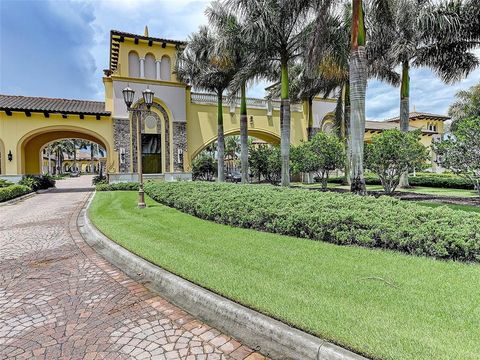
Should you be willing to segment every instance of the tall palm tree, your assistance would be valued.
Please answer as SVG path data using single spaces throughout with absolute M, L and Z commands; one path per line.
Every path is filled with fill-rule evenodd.
M 386 57 L 396 65 L 401 66 L 400 111 L 400 130 L 409 131 L 410 68 L 415 67 L 428 67 L 435 71 L 445 83 L 450 83 L 460 80 L 463 76 L 467 76 L 479 63 L 478 58 L 470 51 L 478 47 L 480 38 L 480 13 L 478 3 L 474 5 L 475 0 L 444 0 L 440 2 L 428 0 L 375 0 L 371 9 L 372 20 L 380 30 L 382 36 L 372 37 L 371 45 L 374 50 L 381 48 L 386 51 Z M 402 186 L 408 186 L 408 173 L 403 176 Z
M 352 0 L 351 50 L 349 68 L 350 96 L 350 105 L 351 109 L 350 122 L 350 143 L 351 151 L 350 155 L 351 167 L 351 191 L 362 195 L 366 193 L 363 164 L 365 121 L 365 100 L 367 80 L 367 59 L 365 46 L 366 44 L 366 31 L 364 17 L 363 0 Z
M 301 55 L 305 39 L 311 31 L 313 22 L 309 15 L 311 8 L 311 0 L 258 0 L 254 1 L 248 0 L 227 0 L 228 6 L 234 11 L 239 13 L 245 25 L 244 33 L 251 46 L 250 50 L 266 62 L 270 62 L 272 67 L 278 66 L 280 68 L 281 100 L 280 124 L 281 128 L 281 157 L 282 161 L 281 186 L 289 186 L 290 180 L 289 159 L 291 118 L 289 88 L 289 68 L 295 60 Z
M 227 6 L 219 1 L 213 1 L 206 11 L 209 20 L 209 24 L 214 27 L 218 36 L 214 49 L 217 55 L 226 59 L 234 68 L 236 74 L 242 72 L 242 77 L 239 81 L 231 83 L 229 89 L 232 98 L 231 101 L 236 101 L 236 94 L 240 91 L 240 132 L 241 150 L 240 155 L 241 161 L 241 179 L 242 183 L 248 183 L 248 120 L 246 98 L 246 84 L 255 74 L 257 66 L 252 67 L 251 54 L 249 51 L 250 46 L 248 40 L 244 35 L 244 24 L 242 24 L 235 14 L 231 13 Z
M 223 117 L 223 96 L 224 92 L 228 87 L 233 77 L 235 70 L 231 63 L 225 58 L 217 55 L 215 51 L 215 44 L 218 40 L 218 36 L 210 30 L 207 26 L 202 26 L 197 33 L 192 34 L 189 38 L 188 44 L 185 49 L 180 51 L 177 57 L 176 68 L 177 75 L 180 80 L 192 84 L 194 88 L 200 89 L 213 92 L 217 95 L 217 123 L 218 133 L 217 146 L 218 168 L 218 181 L 221 182 L 225 181 L 224 168 L 225 142 L 224 138 Z
M 63 172 L 62 163 L 64 159 L 64 154 L 67 154 L 68 156 L 72 155 L 73 151 L 73 147 L 71 141 L 67 140 L 60 140 L 54 142 L 50 144 L 50 146 L 52 150 L 56 155 L 56 162 L 57 172 L 60 174 L 64 173 Z

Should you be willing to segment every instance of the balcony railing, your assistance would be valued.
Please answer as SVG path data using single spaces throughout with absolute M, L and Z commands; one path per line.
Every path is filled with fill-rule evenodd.
M 265 109 L 270 113 L 272 108 L 274 110 L 279 110 L 281 104 L 280 100 L 269 100 L 257 98 L 247 98 L 247 107 L 259 109 Z M 208 93 L 203 93 L 191 92 L 191 102 L 197 104 L 208 104 L 217 105 L 217 95 Z M 240 98 L 236 97 L 233 104 L 230 102 L 227 96 L 223 96 L 223 102 L 224 106 L 230 106 L 231 111 L 234 107 L 240 106 Z M 291 110 L 297 112 L 302 112 L 303 110 L 302 104 L 299 103 L 291 105 Z

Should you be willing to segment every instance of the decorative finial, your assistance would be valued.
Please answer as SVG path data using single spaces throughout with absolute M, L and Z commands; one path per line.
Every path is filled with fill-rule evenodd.
M 144 36 L 147 37 L 149 36 L 148 26 L 145 26 L 144 32 Z

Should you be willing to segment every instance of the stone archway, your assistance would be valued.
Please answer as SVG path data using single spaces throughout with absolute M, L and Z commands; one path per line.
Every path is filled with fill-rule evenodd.
M 171 165 L 171 118 L 165 107 L 155 101 L 152 105 L 150 112 L 135 113 L 133 113 L 132 130 L 132 161 L 134 172 L 137 168 L 137 116 L 140 116 L 140 127 L 142 135 L 154 133 L 161 135 L 162 149 L 162 173 L 170 171 Z M 133 106 L 134 109 L 146 110 L 146 106 L 142 101 Z M 149 124 L 145 122 L 148 117 L 155 119 L 156 124 Z M 156 128 L 156 130 L 152 132 L 147 131 L 150 128 Z

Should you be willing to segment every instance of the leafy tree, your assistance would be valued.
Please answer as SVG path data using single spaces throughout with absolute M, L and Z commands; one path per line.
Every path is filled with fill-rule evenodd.
M 282 186 L 288 186 L 290 181 L 289 159 L 291 118 L 289 88 L 289 69 L 294 60 L 301 55 L 304 47 L 305 40 L 311 32 L 313 23 L 308 16 L 311 9 L 312 0 L 259 0 L 255 1 L 247 0 L 228 0 L 227 2 L 232 11 L 237 12 L 241 15 L 245 25 L 244 33 L 250 42 L 250 51 L 257 54 L 257 58 L 264 59 L 264 62 L 269 62 L 272 67 L 280 67 L 281 97 L 281 109 L 280 113 L 281 133 L 281 157 L 282 161 L 281 182 Z
M 387 130 L 372 138 L 372 143 L 367 145 L 365 153 L 365 163 L 367 168 L 378 175 L 385 192 L 389 194 L 393 193 L 399 184 L 402 174 L 415 167 L 421 167 L 428 158 L 428 150 L 419 142 L 421 135 L 420 130 L 412 132 L 403 132 L 397 129 Z
M 251 147 L 249 154 L 249 165 L 253 175 L 258 177 L 259 182 L 261 182 L 262 178 L 273 184 L 278 184 L 281 179 L 282 162 L 281 161 L 281 153 L 279 148 L 268 145 L 262 145 L 264 146 Z
M 452 136 L 432 145 L 438 157 L 438 163 L 442 166 L 467 179 L 472 182 L 480 197 L 480 116 L 457 120 Z
M 191 35 L 187 46 L 184 50 L 180 51 L 177 57 L 176 68 L 176 73 L 179 79 L 187 83 L 191 83 L 196 88 L 214 92 L 217 96 L 217 128 L 218 134 L 217 145 L 218 181 L 223 182 L 225 174 L 224 156 L 225 152 L 224 132 L 223 123 L 223 96 L 224 92 L 228 87 L 235 73 L 235 69 L 228 58 L 218 55 L 215 49 L 215 44 L 218 40 L 218 35 L 213 32 L 206 26 L 202 26 L 197 33 Z
M 193 180 L 212 181 L 216 171 L 216 167 L 215 160 L 212 156 L 205 155 L 201 155 L 196 157 L 193 161 L 192 166 L 192 176 Z
M 455 127 L 455 123 L 459 120 L 470 117 L 480 117 L 480 83 L 473 86 L 468 90 L 461 90 L 456 93 L 457 100 L 451 105 L 448 112 L 449 116 L 451 116 L 453 121 L 452 125 L 452 129 L 456 128 Z
M 379 24 L 381 36 L 372 37 L 371 43 L 373 51 L 385 51 L 385 57 L 397 65 L 401 66 L 400 111 L 400 129 L 405 132 L 409 131 L 410 67 L 428 67 L 435 71 L 444 82 L 451 83 L 459 80 L 470 73 L 480 63 L 472 51 L 479 46 L 480 34 L 480 12 L 477 0 L 444 0 L 440 1 L 398 0 L 376 0 L 371 13 L 375 22 Z M 402 186 L 408 186 L 408 173 L 402 180 Z M 473 5 L 477 1 L 476 7 Z
M 346 158 L 344 146 L 341 141 L 337 136 L 320 132 L 315 135 L 312 140 L 304 143 L 292 149 L 292 167 L 294 172 L 313 172 L 321 181 L 323 190 L 327 188 L 329 172 L 344 167 Z

